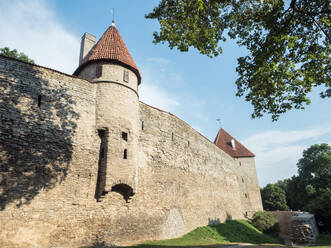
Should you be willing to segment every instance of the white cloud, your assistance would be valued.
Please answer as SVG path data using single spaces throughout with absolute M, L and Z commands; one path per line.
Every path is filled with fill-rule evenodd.
M 263 151 L 258 151 L 256 154 L 256 163 L 258 168 L 266 168 L 270 167 L 274 165 L 279 165 L 279 164 L 284 162 L 285 160 L 287 164 L 297 165 L 296 164 L 298 160 L 302 155 L 303 150 L 307 147 L 299 145 L 293 145 L 291 146 L 281 146 L 273 147 L 272 149 Z
M 331 133 L 331 126 L 324 127 L 316 128 L 304 130 L 286 131 L 272 131 L 256 134 L 253 135 L 243 140 L 243 143 L 249 147 L 254 147 L 256 151 L 260 152 L 269 150 L 274 148 L 279 145 L 282 147 L 292 143 L 309 139 L 320 136 L 326 134 Z
M 38 64 L 71 74 L 78 65 L 79 49 L 80 44 L 79 39 L 66 30 L 56 19 L 54 14 L 51 9 L 44 0 L 13 0 L 9 1 L 5 0 L 0 0 L 0 7 L 1 11 L 0 20 L 0 47 L 10 47 L 26 54 Z
M 264 185 L 273 181 L 291 177 L 296 171 L 296 164 L 301 157 L 303 150 L 308 148 L 311 145 L 317 143 L 322 140 L 330 135 L 331 135 L 331 126 L 327 124 L 324 126 L 302 130 L 282 131 L 271 131 L 255 134 L 243 140 L 242 142 L 245 146 L 250 147 L 256 156 L 256 165 L 261 184 Z
M 160 57 L 154 57 L 146 59 L 146 63 L 142 66 L 141 70 L 143 77 L 143 81 L 139 89 L 140 100 L 155 107 L 159 108 L 166 111 L 174 113 L 181 103 L 177 99 L 177 97 L 170 93 L 163 85 L 167 85 L 170 81 L 174 82 L 176 80 L 170 80 L 169 75 L 172 75 L 171 78 L 175 78 L 178 82 L 181 78 L 180 75 L 172 71 L 170 67 L 171 61 L 167 59 Z
M 163 69 L 166 69 L 166 65 L 167 66 L 172 63 L 171 62 L 171 61 L 165 58 L 159 57 L 151 57 L 146 60 L 149 64 L 150 63 L 156 64 Z
M 178 101 L 165 90 L 160 88 L 160 87 L 149 82 L 144 81 L 140 87 L 139 90 L 140 100 L 143 102 L 163 110 L 170 112 L 174 112 L 175 108 L 180 105 Z

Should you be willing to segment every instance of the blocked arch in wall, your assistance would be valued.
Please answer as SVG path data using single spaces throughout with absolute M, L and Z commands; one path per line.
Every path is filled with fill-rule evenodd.
M 123 196 L 123 197 L 126 202 L 130 202 L 129 201 L 134 195 L 135 194 L 132 187 L 128 185 L 123 183 L 118 183 L 120 184 L 116 184 L 111 188 L 111 192 L 115 192 Z

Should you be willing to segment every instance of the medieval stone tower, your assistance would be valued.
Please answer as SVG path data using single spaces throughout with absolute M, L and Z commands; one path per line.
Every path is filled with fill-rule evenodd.
M 141 82 L 141 77 L 139 71 L 114 23 L 113 22 L 96 44 L 93 36 L 87 33 L 82 37 L 81 52 L 79 66 L 73 74 L 96 84 L 96 126 L 100 139 L 100 150 L 98 176 L 98 188 L 96 193 L 96 197 L 99 201 L 108 191 L 117 191 L 124 195 L 127 201 L 135 192 L 135 183 L 137 160 L 137 150 L 139 118 L 139 100 L 138 87 Z
M 138 86 L 142 82 L 139 71 L 116 27 L 113 23 L 97 42 L 95 37 L 87 33 L 82 37 L 81 50 L 78 68 L 70 75 L 37 65 L 34 65 L 0 55 L 0 247 L 18 248 L 23 247 L 85 247 L 95 244 L 126 245 L 151 240 L 168 239 L 178 237 L 200 226 L 217 224 L 229 220 L 246 218 L 262 208 L 255 166 L 254 154 L 223 129 L 219 131 L 213 143 L 185 122 L 174 115 L 139 101 Z

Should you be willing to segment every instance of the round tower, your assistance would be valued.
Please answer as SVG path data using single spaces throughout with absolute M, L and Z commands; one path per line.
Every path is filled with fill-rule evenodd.
M 91 46 L 91 39 L 87 40 L 87 45 L 92 47 L 88 52 L 84 47 L 85 41 L 82 39 L 81 55 L 82 59 L 79 66 L 73 74 L 79 77 L 88 80 L 96 84 L 96 126 L 100 141 L 99 165 L 96 197 L 99 201 L 108 191 L 116 191 L 122 194 L 126 201 L 135 193 L 136 161 L 137 147 L 139 131 L 139 103 L 138 86 L 142 80 L 139 71 L 126 46 L 119 32 L 113 23 L 105 32 L 97 43 Z M 91 37 L 90 35 L 84 34 L 83 39 Z

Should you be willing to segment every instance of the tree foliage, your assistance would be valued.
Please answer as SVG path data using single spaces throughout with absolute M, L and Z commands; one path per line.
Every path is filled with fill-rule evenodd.
M 287 203 L 290 209 L 295 210 L 302 210 L 314 213 L 318 223 L 322 224 L 320 228 L 322 232 L 324 231 L 331 232 L 331 147 L 327 144 L 316 144 L 305 150 L 301 159 L 297 162 L 298 170 L 298 175 L 294 176 L 290 179 L 286 179 L 282 181 L 278 181 L 274 186 L 279 186 L 285 190 Z
M 0 55 L 3 55 L 9 57 L 15 58 L 25 62 L 34 64 L 35 63 L 34 60 L 30 59 L 26 54 L 22 53 L 18 53 L 18 51 L 16 49 L 12 50 L 9 49 L 11 48 L 5 47 L 4 48 L 0 48 Z
M 280 187 L 274 184 L 268 184 L 261 190 L 261 194 L 263 206 L 264 210 L 270 211 L 281 210 L 289 210 L 289 209 L 286 202 L 286 195 L 284 190 Z
M 237 96 L 245 96 L 245 100 L 251 103 L 254 107 L 253 118 L 260 117 L 266 113 L 271 114 L 273 120 L 277 120 L 281 114 L 293 108 L 302 109 L 311 102 L 307 94 L 316 86 L 324 86 L 325 90 L 321 93 L 321 97 L 331 97 L 331 87 L 330 38 L 331 34 L 330 7 L 329 0 L 181 0 L 161 0 L 159 4 L 146 18 L 157 19 L 160 25 L 160 32 L 154 32 L 154 43 L 167 42 L 171 49 L 176 47 L 181 51 L 188 51 L 191 46 L 197 49 L 202 53 L 210 57 L 219 55 L 222 51 L 221 45 L 228 37 L 237 41 L 238 45 L 246 47 L 248 51 L 248 55 L 238 59 L 237 71 L 240 77 L 236 80 L 237 90 Z
M 314 145 L 303 152 L 303 157 L 297 162 L 298 170 L 298 185 L 302 185 L 299 191 L 302 197 L 300 201 L 304 210 L 314 213 L 318 222 L 323 223 L 323 228 L 331 232 L 331 146 L 325 143 L 320 145 Z

